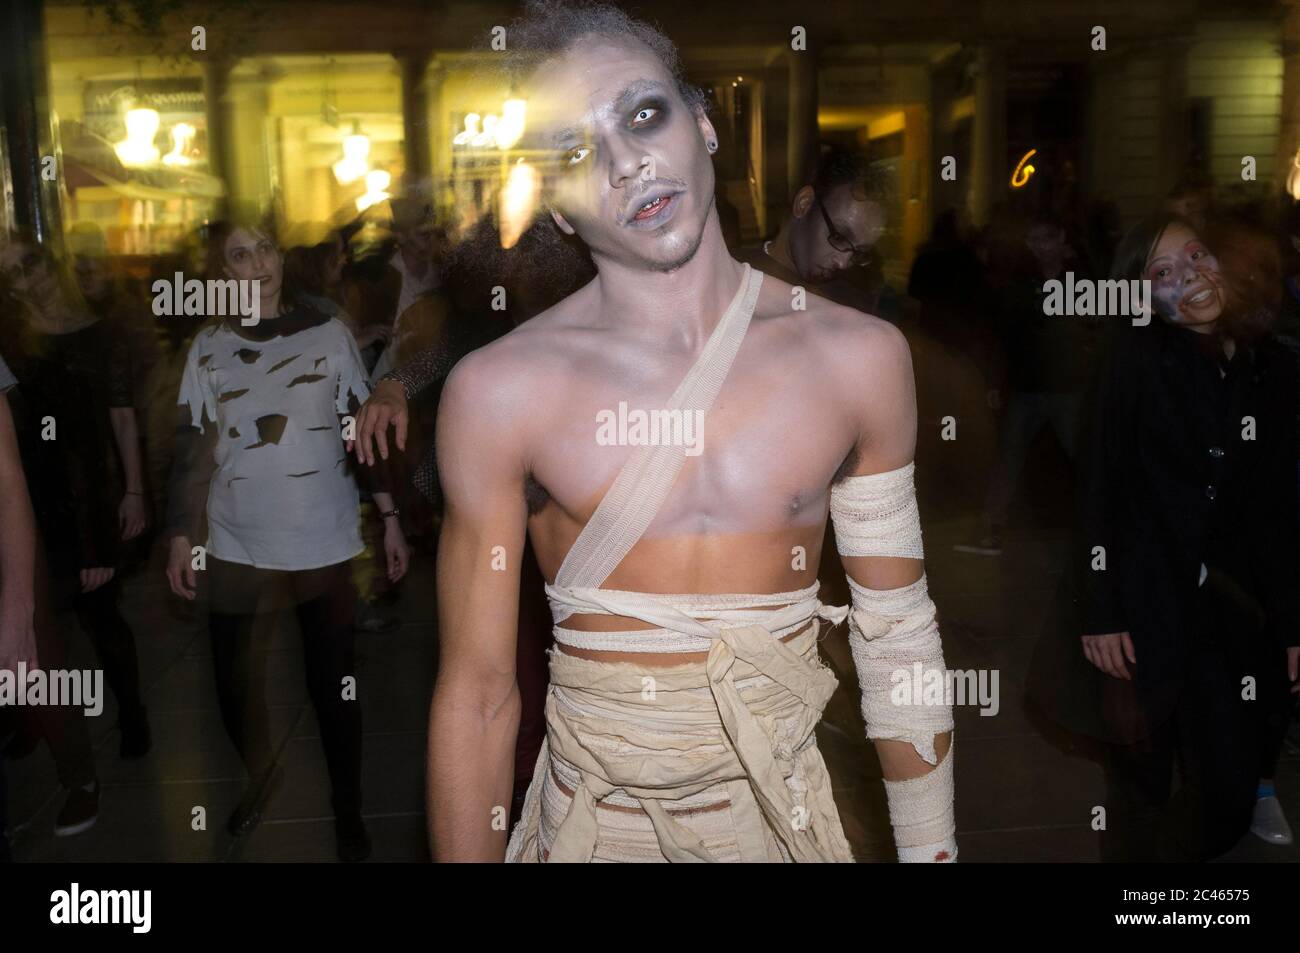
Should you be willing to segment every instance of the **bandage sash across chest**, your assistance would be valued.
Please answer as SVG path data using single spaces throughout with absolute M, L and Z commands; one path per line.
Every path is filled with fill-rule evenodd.
M 679 800 L 723 784 L 736 810 L 758 825 L 760 811 L 795 860 L 851 860 L 819 756 L 811 769 L 794 749 L 808 747 L 819 715 L 836 686 L 835 678 L 816 658 L 815 648 L 800 655 L 773 635 L 797 630 L 818 615 L 840 622 L 848 609 L 828 610 L 816 599 L 816 584 L 798 592 L 760 595 L 662 595 L 599 588 L 641 537 L 664 502 L 685 461 L 685 446 L 636 446 L 546 589 L 561 643 L 591 635 L 617 638 L 620 649 L 642 651 L 650 639 L 674 645 L 673 651 L 708 650 L 708 659 L 696 679 L 685 665 L 668 670 L 590 662 L 551 652 L 552 683 L 547 704 L 548 735 L 506 858 L 536 860 L 538 797 L 551 752 L 578 770 L 580 781 L 549 851 L 551 861 L 590 861 L 598 834 L 595 802 L 618 790 L 634 797 L 651 819 L 663 854 L 673 861 L 712 861 L 703 843 L 659 802 Z M 619 735 L 621 742 L 635 736 L 635 712 L 617 701 L 642 688 L 643 672 L 658 682 L 663 701 L 647 717 L 654 723 L 673 718 L 698 724 L 700 688 L 709 690 L 711 713 L 727 750 L 692 760 L 685 750 L 654 750 L 656 739 L 647 738 L 631 757 L 596 756 L 600 744 L 580 736 L 598 729 Z M 668 410 L 708 414 L 743 340 L 761 287 L 762 274 L 746 265 L 739 289 L 696 361 L 670 400 Z M 578 633 L 558 625 L 575 612 L 633 617 L 662 629 L 631 633 Z M 751 711 L 736 686 L 732 670 L 781 686 L 778 699 Z M 575 717 L 572 705 L 560 705 L 557 695 L 599 701 L 601 710 L 625 712 L 628 722 Z M 747 838 L 748 860 L 768 860 L 761 835 Z M 794 733 L 773 739 L 772 721 L 779 713 Z M 806 769 L 817 773 L 813 778 L 798 777 Z

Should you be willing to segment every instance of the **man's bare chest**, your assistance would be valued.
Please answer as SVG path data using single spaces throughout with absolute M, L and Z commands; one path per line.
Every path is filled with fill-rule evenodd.
M 586 368 L 586 373 L 574 375 L 566 386 L 538 398 L 537 419 L 546 421 L 545 431 L 538 433 L 530 459 L 531 506 L 555 505 L 577 523 L 585 523 L 621 469 L 638 447 L 670 446 L 679 449 L 686 461 L 656 521 L 662 532 L 774 530 L 822 518 L 829 484 L 856 442 L 850 414 L 823 379 L 796 362 L 779 362 L 760 352 L 735 363 L 708 413 L 673 406 L 671 399 L 685 371 L 643 373 L 617 366 Z

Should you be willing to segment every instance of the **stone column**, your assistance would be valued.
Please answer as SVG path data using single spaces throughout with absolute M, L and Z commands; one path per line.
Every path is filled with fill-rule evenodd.
M 1006 134 L 1007 78 L 1005 53 L 998 45 L 986 44 L 978 52 L 972 144 L 972 170 L 956 170 L 959 178 L 964 174 L 972 174 L 971 206 L 970 210 L 972 223 L 976 225 L 985 224 L 1005 182 L 1009 178 L 1010 169 L 1005 169 L 1007 144 Z
M 407 191 L 412 183 L 425 183 L 431 175 L 431 138 L 429 124 L 429 97 L 425 80 L 430 58 L 428 50 L 395 54 L 401 73 L 401 94 L 404 134 L 404 158 L 405 168 L 403 189 Z

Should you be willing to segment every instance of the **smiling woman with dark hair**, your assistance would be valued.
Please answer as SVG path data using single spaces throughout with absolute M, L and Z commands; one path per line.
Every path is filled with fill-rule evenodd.
M 1250 825 L 1261 764 L 1265 718 L 1287 704 L 1288 682 L 1295 692 L 1300 647 L 1294 414 L 1297 378 L 1290 356 L 1260 334 L 1267 323 L 1269 298 L 1259 278 L 1269 267 L 1251 259 L 1251 247 L 1236 226 L 1216 229 L 1223 259 L 1183 220 L 1166 215 L 1137 224 L 1117 250 L 1114 277 L 1150 280 L 1157 318 L 1145 326 L 1119 326 L 1097 388 L 1080 469 L 1082 521 L 1073 619 L 1061 628 L 1090 664 L 1034 694 L 1059 714 L 1066 698 L 1092 699 L 1095 732 L 1110 742 L 1105 859 L 1206 860 L 1229 850 Z M 1183 788 L 1171 797 L 1174 762 L 1182 768 Z

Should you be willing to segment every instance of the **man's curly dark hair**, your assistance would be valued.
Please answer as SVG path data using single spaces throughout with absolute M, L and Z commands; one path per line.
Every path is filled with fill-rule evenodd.
M 592 36 L 616 39 L 634 39 L 649 48 L 673 78 L 680 94 L 688 107 L 707 108 L 707 97 L 703 90 L 687 82 L 676 47 L 668 37 L 654 25 L 634 18 L 612 4 L 583 0 L 525 0 L 522 15 L 507 26 L 504 63 L 512 81 L 521 85 L 542 62 L 569 51 L 583 39 Z

